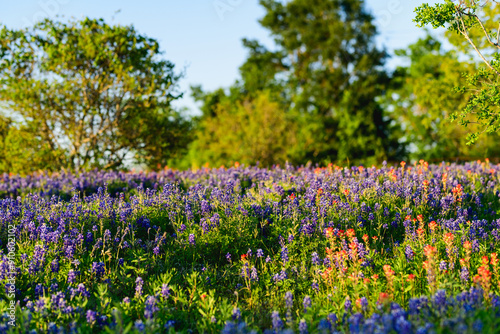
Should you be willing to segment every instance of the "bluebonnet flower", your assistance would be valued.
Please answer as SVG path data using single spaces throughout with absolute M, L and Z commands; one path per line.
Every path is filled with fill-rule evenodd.
M 90 293 L 87 290 L 84 284 L 83 283 L 79 283 L 77 287 L 76 292 L 82 296 L 88 298 L 90 297 Z
M 439 265 L 439 267 L 440 271 L 444 271 L 447 270 L 447 262 L 445 261 L 441 261 Z
M 180 234 L 186 230 L 186 226 L 185 224 L 181 224 L 179 227 L 178 232 Z
M 170 320 L 166 322 L 164 326 L 164 328 L 168 330 L 170 328 L 174 327 L 175 323 L 175 321 L 174 320 Z
M 195 243 L 195 238 L 194 234 L 189 234 L 188 240 L 189 238 L 189 243 L 191 246 L 195 246 L 196 242 Z
M 37 284 L 35 287 L 35 295 L 36 297 L 43 296 L 45 291 L 45 289 L 43 285 L 41 284 Z
M 481 320 L 479 319 L 475 320 L 472 326 L 473 330 L 477 332 L 477 333 L 481 333 L 483 328 L 483 324 Z
M 467 267 L 462 267 L 460 273 L 460 279 L 463 281 L 468 281 L 469 279 L 469 271 Z
M 269 255 L 268 255 L 265 260 L 266 263 L 268 263 L 272 261 Z
M 315 265 L 320 265 L 321 263 L 321 259 L 319 257 L 317 252 L 313 252 L 312 255 L 312 263 Z
M 153 296 L 148 296 L 145 301 L 145 306 L 144 315 L 146 319 L 152 319 L 154 315 L 159 309 L 157 305 L 157 301 L 155 297 Z
M 54 322 L 50 322 L 48 325 L 48 333 L 51 334 L 57 334 L 59 332 L 59 328 L 57 326 Z
M 299 328 L 299 333 L 302 334 L 307 334 L 308 332 L 307 322 L 303 319 L 301 319 L 299 323 L 298 330 Z
M 405 255 L 407 260 L 409 261 L 413 260 L 414 256 L 414 253 L 410 245 L 407 245 L 405 249 Z
M 51 263 L 51 270 L 52 272 L 57 273 L 59 272 L 59 261 L 58 259 L 54 259 Z
M 395 329 L 397 333 L 407 334 L 411 334 L 412 332 L 412 325 L 404 316 L 400 316 L 396 318 Z
M 91 310 L 87 310 L 86 315 L 86 319 L 88 323 L 92 325 L 93 324 L 96 322 L 97 318 L 97 314 L 96 312 Z
M 220 219 L 220 215 L 217 213 L 215 213 L 210 219 L 211 223 L 215 225 L 215 226 L 219 226 Z
M 259 280 L 258 275 L 257 268 L 256 270 L 255 266 L 252 266 L 251 270 L 250 271 L 250 279 L 254 281 L 258 281 Z
M 334 326 L 336 323 L 338 319 L 336 315 L 337 314 L 331 313 L 327 316 L 329 322 Z
M 45 308 L 45 300 L 43 298 L 39 298 L 35 303 L 35 310 L 38 312 L 42 312 Z
M 211 207 L 208 201 L 204 200 L 202 200 L 200 204 L 201 206 L 201 211 L 202 215 L 206 215 L 210 213 Z
M 281 258 L 284 264 L 285 264 L 289 261 L 288 252 L 288 248 L 286 247 L 282 247 L 280 255 L 281 255 Z
M 202 228 L 203 234 L 206 234 L 210 232 L 210 225 L 206 222 L 204 218 L 202 218 L 202 221 L 201 219 L 200 224 Z
M 145 326 L 143 322 L 141 321 L 143 320 L 136 320 L 134 324 L 135 329 L 140 332 L 144 332 L 145 328 Z
M 171 292 L 170 293 L 170 289 L 168 285 L 166 284 L 162 284 L 161 290 L 161 294 L 164 299 L 165 297 L 165 299 L 169 297 Z
M 360 298 L 360 303 L 363 311 L 366 311 L 368 306 L 368 302 L 367 298 L 363 296 L 363 297 Z
M 328 320 L 324 319 L 321 319 L 318 325 L 318 332 L 323 333 L 330 333 L 331 331 L 332 325 Z
M 285 294 L 285 299 L 286 307 L 290 309 L 291 308 L 293 307 L 293 293 L 291 291 L 287 291 Z
M 105 264 L 102 262 L 93 262 L 92 265 L 92 270 L 91 268 L 92 273 L 96 275 L 97 278 L 99 278 L 103 276 L 105 272 Z
M 227 261 L 231 262 L 231 254 L 229 253 L 227 253 L 226 256 Z
M 142 296 L 143 290 L 143 286 L 144 282 L 142 278 L 141 277 L 137 277 L 136 282 L 136 287 L 135 289 L 136 293 L 136 297 L 138 297 Z
M 441 310 L 445 308 L 447 300 L 446 291 L 444 290 L 438 290 L 434 296 L 433 299 L 433 303 L 435 308 Z
M 352 303 L 350 299 L 348 297 L 345 301 L 344 306 L 346 314 L 347 313 L 349 313 L 351 309 L 352 305 Z
M 153 254 L 158 255 L 160 254 L 160 248 L 157 246 L 153 248 Z
M 260 258 L 264 256 L 264 253 L 262 249 L 257 249 L 256 254 L 257 257 Z
M 27 301 L 26 304 L 26 308 L 32 312 L 34 312 L 34 303 L 31 301 Z
M 360 333 L 361 328 L 361 324 L 363 320 L 363 315 L 360 313 L 354 313 L 356 314 L 352 314 L 349 318 L 349 329 L 351 333 Z
M 288 277 L 286 272 L 287 271 L 283 270 L 279 273 L 274 275 L 273 278 L 274 281 L 277 282 L 284 280 Z
M 232 318 L 234 320 L 239 320 L 241 317 L 241 312 L 239 308 L 235 307 L 234 309 L 233 307 Z
M 105 242 L 111 238 L 111 233 L 109 229 L 106 229 L 103 236 L 104 242 Z
M 305 312 L 307 312 L 307 310 L 310 306 L 311 308 L 312 302 L 310 296 L 308 296 L 306 295 L 303 300 L 304 313 Z
M 273 311 L 271 316 L 272 320 L 272 324 L 273 328 L 276 332 L 278 332 L 282 329 L 283 325 L 284 325 L 282 320 L 281 319 L 278 311 Z

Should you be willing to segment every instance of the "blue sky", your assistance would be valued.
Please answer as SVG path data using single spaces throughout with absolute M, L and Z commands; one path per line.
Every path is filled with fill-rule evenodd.
M 259 25 L 258 21 L 265 13 L 256 0 L 149 0 L 137 1 L 125 0 L 87 1 L 71 0 L 33 0 L 11 1 L 3 0 L 0 13 L 0 22 L 10 28 L 20 28 L 28 26 L 45 17 L 55 18 L 60 15 L 65 19 L 73 17 L 79 19 L 87 16 L 93 18 L 103 18 L 106 22 L 126 25 L 133 24 L 140 33 L 158 40 L 166 58 L 175 64 L 178 70 L 185 70 L 185 76 L 180 83 L 181 91 L 185 91 L 185 98 L 176 102 L 176 106 L 189 108 L 193 113 L 197 113 L 197 106 L 190 97 L 189 85 L 201 84 L 204 89 L 210 90 L 231 85 L 238 77 L 238 69 L 246 57 L 246 52 L 241 43 L 242 38 L 255 38 L 271 48 L 273 44 L 268 32 Z M 376 42 L 390 51 L 398 48 L 402 48 L 417 40 L 424 32 L 412 22 L 414 8 L 424 1 L 406 0 L 366 0 L 367 7 L 375 17 L 380 34 Z M 399 61 L 395 59 L 391 59 L 388 67 L 394 67 Z M 425 1 L 431 3 L 437 1 Z

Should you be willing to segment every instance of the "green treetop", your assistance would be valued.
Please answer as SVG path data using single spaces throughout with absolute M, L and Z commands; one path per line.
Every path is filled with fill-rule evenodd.
M 122 167 L 126 160 L 130 158 L 152 165 L 163 163 L 184 144 L 175 128 L 187 126 L 169 104 L 180 96 L 175 88 L 180 76 L 174 72 L 174 64 L 160 58 L 161 53 L 157 41 L 140 34 L 131 26 L 111 26 L 100 20 L 87 19 L 65 23 L 46 19 L 30 28 L 15 31 L 2 26 L 0 33 L 0 103 L 13 117 L 33 130 L 42 142 L 53 150 L 65 152 L 65 160 L 59 162 L 65 167 L 78 170 L 96 167 L 108 169 Z

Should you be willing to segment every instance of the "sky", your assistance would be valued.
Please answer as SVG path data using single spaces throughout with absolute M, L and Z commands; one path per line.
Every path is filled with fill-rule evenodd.
M 243 64 L 247 54 L 241 43 L 242 38 L 256 39 L 265 45 L 272 48 L 273 42 L 267 31 L 259 25 L 258 20 L 263 17 L 264 11 L 256 0 L 145 0 L 141 1 L 123 0 L 85 0 L 22 0 L 18 1 L 0 0 L 0 23 L 14 30 L 27 27 L 44 18 L 61 19 L 103 18 L 109 24 L 133 25 L 139 33 L 158 40 L 165 58 L 174 63 L 178 71 L 183 71 L 184 75 L 179 84 L 180 91 L 184 91 L 184 97 L 174 102 L 176 107 L 189 109 L 189 114 L 198 114 L 199 107 L 190 96 L 189 86 L 200 85 L 207 91 L 232 85 L 239 76 L 238 68 Z M 424 34 L 424 30 L 415 26 L 413 9 L 424 1 L 410 0 L 365 0 L 366 6 L 375 18 L 379 33 L 377 40 L 378 45 L 387 49 L 391 53 L 394 49 L 403 48 L 415 41 Z M 401 60 L 393 58 L 388 61 L 388 68 L 394 68 Z M 438 1 L 425 1 L 432 4 Z

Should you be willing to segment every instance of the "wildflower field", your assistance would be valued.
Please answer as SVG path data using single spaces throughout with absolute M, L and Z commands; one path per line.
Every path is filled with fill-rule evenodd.
M 132 332 L 257 333 L 492 333 L 500 331 L 500 285 L 498 253 L 500 249 L 500 165 L 480 161 L 459 165 L 444 163 L 433 166 L 421 161 L 411 166 L 354 167 L 298 168 L 287 166 L 269 169 L 237 166 L 228 168 L 137 174 L 94 171 L 76 176 L 64 174 L 21 177 L 5 175 L 0 181 L 0 333 Z

